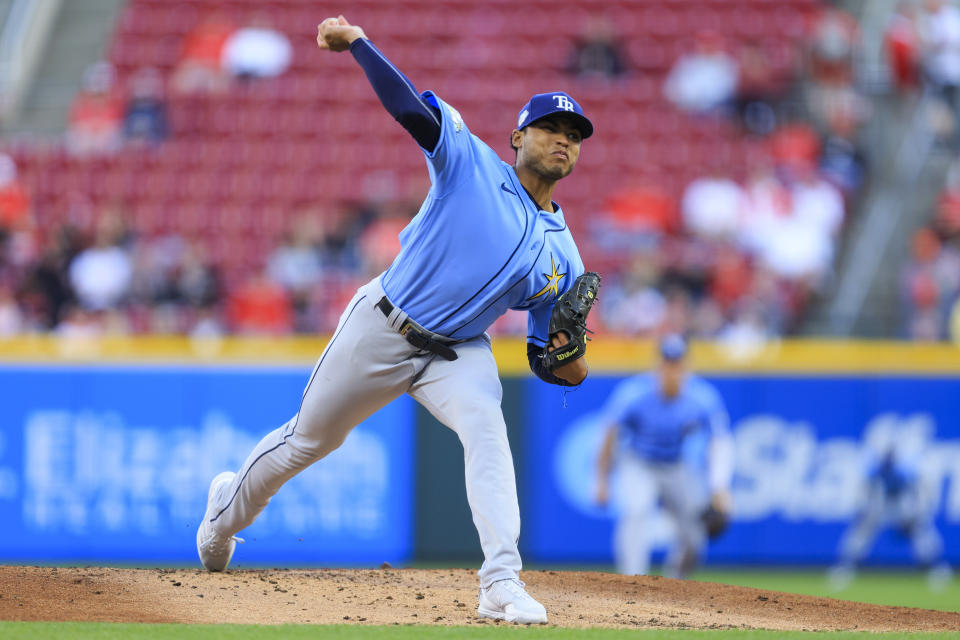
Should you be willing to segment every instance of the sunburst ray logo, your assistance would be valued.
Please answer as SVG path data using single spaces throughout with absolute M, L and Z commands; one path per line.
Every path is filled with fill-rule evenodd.
M 532 300 L 540 297 L 550 292 L 554 294 L 555 297 L 559 295 L 559 282 L 567 273 L 557 273 L 557 267 L 551 252 L 551 273 L 543 273 L 543 276 L 547 278 L 547 284 L 537 293 L 529 298 L 527 299 Z

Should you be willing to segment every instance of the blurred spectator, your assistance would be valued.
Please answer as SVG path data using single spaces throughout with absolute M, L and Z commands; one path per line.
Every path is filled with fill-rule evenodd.
M 225 43 L 235 29 L 229 19 L 221 13 L 211 13 L 186 34 L 179 62 L 173 72 L 172 87 L 177 93 L 219 93 L 225 91 L 229 82 L 228 76 L 224 73 L 221 63 Z
M 47 244 L 44 248 L 38 261 L 30 266 L 25 275 L 21 293 L 24 311 L 30 325 L 47 330 L 55 328 L 63 317 L 67 305 L 73 301 L 73 293 L 69 283 L 68 267 L 74 256 L 79 251 L 78 240 L 73 230 L 65 226 L 52 229 L 47 238 Z
M 127 249 L 122 246 L 125 232 L 120 219 L 113 215 L 104 215 L 97 223 L 94 245 L 82 251 L 74 258 L 69 267 L 69 279 L 79 301 L 84 308 L 95 311 L 105 310 L 119 306 L 126 298 L 130 291 L 132 272 L 131 258 Z
M 277 335 L 289 333 L 293 328 L 294 315 L 290 298 L 283 287 L 271 281 L 262 269 L 251 277 L 238 289 L 229 295 L 227 301 L 227 313 L 233 330 L 238 333 L 252 335 Z
M 76 339 L 82 339 L 98 337 L 104 333 L 104 329 L 98 317 L 95 313 L 78 306 L 69 306 L 66 311 L 63 318 L 57 325 L 54 332 L 59 338 Z
M 20 227 L 29 221 L 31 213 L 31 202 L 29 194 L 19 178 L 16 163 L 9 155 L 0 152 L 0 232 Z
M 821 143 L 816 131 L 809 123 L 795 121 L 778 128 L 768 140 L 772 162 L 778 166 L 793 170 L 805 170 L 817 164 L 821 149 Z
M 649 245 L 657 236 L 678 231 L 679 224 L 676 203 L 673 197 L 653 180 L 635 179 L 631 185 L 616 190 L 607 196 L 600 211 L 590 221 L 592 240 L 603 251 L 609 253 L 629 252 L 639 247 Z
M 745 201 L 738 232 L 738 243 L 751 254 L 762 254 L 767 239 L 774 233 L 779 221 L 790 216 L 793 205 L 790 190 L 777 175 L 772 160 L 763 160 L 752 167 L 745 188 Z
M 37 256 L 37 236 L 30 196 L 18 177 L 16 164 L 12 158 L 6 154 L 0 153 L 0 279 L 6 270 L 10 270 L 12 274 L 22 276 L 22 272 L 28 269 Z
M 960 241 L 960 162 L 954 162 L 948 170 L 946 184 L 939 198 L 936 215 L 936 225 L 938 229 L 946 238 L 956 241 Z
M 853 81 L 853 62 L 860 38 L 859 26 L 855 18 L 844 10 L 836 6 L 824 5 L 811 18 L 808 30 L 807 48 L 809 77 L 818 85 L 846 86 Z
M 184 252 L 184 240 L 177 234 L 170 234 L 148 239 L 140 239 L 133 245 L 131 255 L 131 274 L 130 297 L 133 301 L 150 306 L 167 302 L 177 302 L 179 298 L 175 281 L 176 273 Z
M 843 214 L 843 203 L 838 191 L 811 171 L 791 189 L 793 206 L 789 216 L 772 221 L 760 250 L 759 257 L 761 262 L 782 278 L 798 281 L 815 288 L 829 269 L 832 262 L 834 237 L 839 229 Z
M 196 242 L 187 242 L 177 234 L 170 234 L 147 241 L 141 241 L 134 245 L 134 281 L 132 298 L 137 302 L 140 319 L 137 329 L 161 333 L 190 333 L 197 323 L 211 315 L 208 311 L 220 302 L 220 286 L 216 270 L 210 265 L 200 244 Z
M 387 269 L 400 251 L 401 247 L 399 235 L 411 220 L 410 212 L 404 203 L 398 202 L 391 203 L 387 202 L 381 204 L 374 219 L 367 225 L 357 240 L 364 267 L 364 273 L 371 278 Z
M 854 87 L 854 59 L 860 46 L 860 32 L 856 18 L 838 7 L 826 6 L 814 14 L 809 27 L 807 58 L 808 81 L 805 88 L 807 110 L 818 129 L 827 132 L 832 131 L 838 120 L 852 120 L 856 126 L 866 118 L 868 105 Z
M 319 280 L 321 273 L 320 255 L 316 247 L 319 232 L 314 221 L 306 216 L 296 221 L 280 245 L 274 249 L 268 260 L 267 271 L 270 279 L 286 288 L 296 296 L 303 293 Z
M 884 42 L 890 66 L 890 73 L 894 86 L 901 92 L 912 91 L 918 87 L 920 78 L 920 36 L 918 32 L 916 7 L 914 3 L 902 1 L 898 4 L 895 12 L 888 23 L 884 36 Z
M 739 72 L 737 63 L 723 48 L 723 43 L 720 35 L 714 32 L 700 32 L 695 39 L 695 51 L 683 55 L 674 63 L 664 83 L 664 95 L 680 109 L 697 114 L 704 114 L 724 109 L 730 106 L 736 93 Z
M 227 38 L 223 46 L 222 57 L 222 65 L 225 71 L 237 78 L 261 78 L 281 75 L 290 66 L 293 50 L 288 38 L 282 33 L 274 29 L 267 14 L 261 13 L 256 15 L 248 26 L 238 29 Z
M 686 188 L 683 194 L 681 208 L 685 227 L 689 231 L 705 238 L 722 239 L 731 238 L 737 231 L 745 202 L 745 192 L 729 175 L 723 168 L 716 166 L 711 174 L 693 180 Z
M 862 152 L 850 137 L 838 134 L 827 137 L 823 143 L 823 149 L 820 160 L 820 170 L 825 179 L 842 191 L 846 197 L 851 197 L 858 191 L 863 182 L 866 161 Z
M 219 268 L 211 262 L 202 245 L 198 242 L 190 242 L 185 247 L 176 271 L 176 287 L 178 299 L 184 303 L 202 312 L 221 303 L 223 295 Z
M 953 308 L 960 295 L 960 250 L 950 245 L 943 245 L 932 228 L 924 227 L 913 235 L 911 257 L 904 265 L 901 275 L 901 289 L 905 313 L 905 325 L 906 338 L 918 340 L 940 340 L 948 337 L 948 325 Z
M 958 296 L 951 309 L 949 317 L 949 341 L 960 348 L 960 296 Z
M 112 152 L 119 148 L 122 138 L 123 116 L 123 104 L 114 91 L 115 73 L 113 66 L 107 62 L 96 62 L 85 71 L 81 90 L 76 97 L 70 110 L 66 140 L 67 149 L 75 155 L 82 156 Z
M 734 313 L 732 318 L 717 335 L 717 339 L 725 348 L 726 353 L 735 357 L 741 355 L 748 355 L 758 348 L 762 347 L 775 335 L 766 320 L 763 306 L 755 301 L 750 301 L 741 305 Z
M 750 285 L 751 275 L 751 269 L 746 257 L 731 244 L 724 243 L 718 246 L 713 264 L 708 290 L 710 297 L 717 303 L 721 310 L 731 309 L 746 293 Z
M 290 230 L 280 245 L 274 249 L 267 261 L 267 274 L 273 282 L 282 286 L 290 296 L 296 316 L 296 330 L 301 331 L 308 331 L 309 322 L 306 317 L 312 287 L 319 282 L 322 274 L 320 254 L 317 247 L 320 232 L 315 219 L 305 216 L 295 221 Z
M 944 0 L 928 0 L 920 24 L 920 30 L 924 51 L 924 66 L 927 76 L 933 84 L 943 90 L 951 104 L 956 104 L 958 87 L 960 87 L 960 9 Z
M 772 132 L 777 123 L 776 107 L 786 94 L 790 78 L 786 77 L 774 67 L 769 55 L 760 42 L 749 40 L 741 47 L 738 57 L 738 69 L 739 73 L 737 82 L 736 103 L 738 115 L 745 130 L 753 135 L 766 135 Z
M 836 187 L 821 177 L 815 166 L 795 173 L 792 188 L 793 216 L 815 229 L 825 237 L 832 239 L 838 234 L 844 219 L 844 203 L 842 195 Z
M 222 324 L 214 307 L 206 307 L 199 310 L 199 313 L 192 327 L 189 332 L 190 337 L 194 339 L 211 339 L 220 337 L 227 331 Z
M 652 335 L 658 331 L 665 320 L 667 303 L 659 288 L 661 279 L 657 253 L 653 251 L 637 252 L 623 276 L 609 283 L 604 283 L 605 293 L 599 298 L 601 313 L 606 328 L 612 331 L 629 335 Z
M 0 338 L 9 337 L 22 332 L 26 327 L 25 318 L 15 297 L 12 284 L 0 278 Z
M 124 135 L 128 143 L 156 144 L 165 140 L 168 134 L 168 125 L 166 105 L 163 95 L 163 79 L 159 72 L 151 67 L 138 70 L 129 83 L 131 96 L 126 105 L 124 119 Z
M 626 72 L 625 56 L 621 47 L 615 36 L 614 26 L 606 16 L 595 14 L 590 16 L 580 37 L 575 41 L 566 67 L 568 72 L 583 78 L 616 78 Z

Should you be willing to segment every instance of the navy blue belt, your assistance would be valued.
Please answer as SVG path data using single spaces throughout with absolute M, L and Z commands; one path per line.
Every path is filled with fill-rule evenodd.
M 458 355 L 453 349 L 432 337 L 423 329 L 411 320 L 407 319 L 398 331 L 406 340 L 410 344 L 418 349 L 433 353 L 449 361 L 458 360 Z M 385 295 L 375 305 L 388 319 L 395 308 Z

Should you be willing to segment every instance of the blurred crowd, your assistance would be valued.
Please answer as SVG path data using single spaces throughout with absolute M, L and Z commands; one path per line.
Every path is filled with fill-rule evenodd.
M 928 217 L 929 222 L 916 231 L 910 240 L 909 256 L 901 268 L 900 295 L 903 320 L 901 337 L 916 340 L 949 340 L 960 343 L 960 159 L 956 159 L 960 146 L 960 8 L 944 0 L 928 0 L 922 3 L 900 2 L 886 29 L 885 40 L 891 79 L 898 92 L 904 96 L 914 96 L 924 91 L 932 99 L 929 117 L 931 128 L 945 152 L 955 158 L 950 165 L 944 187 Z
M 596 320 L 599 330 L 642 336 L 676 330 L 692 336 L 753 342 L 796 332 L 831 277 L 842 231 L 869 175 L 859 137 L 871 106 L 855 83 L 861 35 L 854 17 L 826 4 L 808 16 L 799 44 L 774 49 L 759 40 L 730 38 L 706 28 L 696 34 L 689 49 L 671 62 L 660 87 L 664 101 L 689 122 L 730 131 L 734 146 L 748 149 L 745 159 L 723 146 L 701 163 L 702 174 L 674 188 L 657 166 L 627 177 L 623 187 L 606 194 L 599 209 L 574 213 L 586 225 L 577 240 L 588 262 L 595 257 L 605 278 Z M 298 212 L 263 260 L 243 272 L 225 270 L 202 239 L 182 230 L 148 236 L 131 227 L 122 202 L 84 216 L 68 213 L 52 228 L 39 228 L 13 159 L 0 155 L 0 335 L 39 331 L 74 332 L 251 333 L 331 332 L 339 310 L 357 285 L 387 266 L 400 246 L 396 236 L 417 209 L 414 198 L 357 203 L 319 202 Z M 291 63 L 291 46 L 285 35 L 271 26 L 269 15 L 257 13 L 241 26 L 215 12 L 202 17 L 184 38 L 178 64 L 166 74 L 149 67 L 134 72 L 120 88 L 110 63 L 100 62 L 88 69 L 71 111 L 64 146 L 72 154 L 82 157 L 162 144 L 173 135 L 167 116 L 167 94 L 223 93 L 235 85 L 282 74 Z M 946 188 L 937 225 L 918 234 L 902 286 L 911 316 L 906 336 L 940 340 L 956 320 L 958 177 Z M 903 90 L 933 81 L 951 106 L 960 98 L 960 13 L 952 5 L 930 1 L 921 12 L 906 3 L 893 18 L 887 36 L 891 75 Z M 615 87 L 625 78 L 647 73 L 614 22 L 597 16 L 570 45 L 565 70 L 580 80 Z M 525 336 L 525 320 L 508 313 L 491 330 Z
M 628 187 L 609 195 L 605 209 L 593 217 L 593 242 L 622 265 L 605 282 L 601 302 L 606 328 L 629 334 L 657 334 L 668 331 L 739 342 L 756 342 L 797 331 L 811 305 L 831 277 L 837 246 L 850 208 L 856 203 L 868 171 L 858 138 L 870 106 L 853 81 L 860 37 L 856 19 L 840 9 L 827 6 L 809 16 L 801 46 L 776 53 L 749 38 L 734 48 L 720 33 L 705 29 L 696 35 L 693 49 L 674 61 L 662 85 L 663 96 L 690 119 L 732 125 L 735 139 L 750 149 L 745 159 L 732 157 L 723 146 L 701 163 L 703 174 L 689 182 L 677 195 L 662 186 L 662 175 L 637 176 Z M 591 45 L 579 44 L 583 53 L 572 60 L 584 63 L 579 72 L 594 77 L 602 72 L 614 81 L 628 65 L 610 30 L 591 26 L 587 33 L 596 39 Z
M 947 183 L 938 200 L 934 217 L 930 224 L 919 229 L 912 237 L 909 257 L 902 267 L 900 289 L 905 319 L 902 336 L 914 340 L 949 340 L 960 344 L 960 162 L 954 162 L 948 174 Z
M 15 166 L 9 156 L 0 154 L 0 183 L 9 178 L 0 193 L 0 336 L 49 331 L 66 336 L 151 333 L 214 336 L 230 333 L 276 335 L 333 331 L 341 310 L 359 286 L 388 266 L 399 249 L 398 234 L 416 211 L 416 205 L 398 203 L 368 204 L 337 209 L 310 208 L 298 213 L 287 232 L 277 239 L 264 261 L 243 272 L 226 276 L 201 239 L 177 232 L 141 236 L 128 227 L 122 206 L 88 215 L 74 215 L 51 229 L 37 229 L 30 219 L 30 199 L 15 178 Z

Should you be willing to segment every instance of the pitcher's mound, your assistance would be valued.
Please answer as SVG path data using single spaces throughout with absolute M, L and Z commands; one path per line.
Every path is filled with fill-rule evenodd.
M 279 624 L 284 623 L 338 624 L 422 624 L 455 625 L 503 624 L 477 618 L 477 577 L 471 569 L 435 570 L 393 569 L 371 570 L 240 570 L 217 574 L 196 570 L 19 567 L 0 567 L 0 620 Z M 523 573 L 529 592 L 547 607 L 550 624 L 560 627 L 659 627 L 702 629 L 745 628 L 788 630 L 942 631 L 960 629 L 960 613 L 865 604 L 709 583 L 597 573 L 540 571 Z

